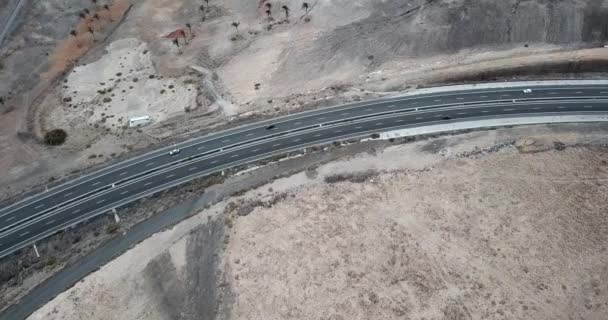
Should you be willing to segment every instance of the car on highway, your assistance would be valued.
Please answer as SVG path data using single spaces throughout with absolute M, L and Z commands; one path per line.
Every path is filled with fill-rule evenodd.
M 180 149 L 176 148 L 174 150 L 173 148 L 170 152 L 169 150 L 169 155 L 172 156 L 174 156 L 180 153 L 181 151 Z
M 528 89 L 524 89 L 523 92 L 524 93 L 529 94 L 527 93 L 532 93 L 532 89 L 526 88 Z

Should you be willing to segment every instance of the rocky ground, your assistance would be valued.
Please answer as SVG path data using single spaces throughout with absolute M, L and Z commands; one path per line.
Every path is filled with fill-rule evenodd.
M 423 85 L 509 78 L 546 77 L 599 77 L 606 68 L 604 43 L 608 37 L 606 25 L 607 0 L 551 1 L 442 0 L 380 1 L 309 1 L 309 10 L 303 10 L 301 0 L 278 1 L 212 0 L 200 11 L 201 1 L 130 0 L 100 1 L 97 5 L 85 0 L 30 1 L 17 20 L 18 25 L 0 50 L 0 148 L 10 151 L 0 154 L 2 198 L 17 197 L 35 185 L 41 187 L 56 180 L 160 144 L 165 144 L 244 121 L 305 109 L 382 96 Z M 68 140 L 63 146 L 50 148 L 41 143 L 42 134 L 58 127 L 68 131 Z M 133 130 L 125 127 L 127 118 L 149 114 L 154 121 L 147 127 Z M 182 28 L 186 37 L 180 40 L 179 49 L 163 36 Z M 85 8 L 90 12 L 83 20 L 78 16 Z M 3 15 L 11 7 L 0 7 Z M 282 6 L 289 8 L 288 18 Z
M 92 274 L 36 312 L 28 319 L 198 319 L 202 317 L 222 319 L 482 319 L 602 319 L 608 310 L 608 253 L 606 208 L 608 204 L 605 125 L 536 126 L 471 133 L 373 149 L 343 159 L 315 166 L 220 202 L 166 231 L 155 235 Z

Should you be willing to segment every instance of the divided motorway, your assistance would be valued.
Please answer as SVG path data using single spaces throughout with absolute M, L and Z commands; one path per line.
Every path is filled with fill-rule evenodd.
M 608 86 L 571 85 L 567 86 L 534 86 L 532 92 L 525 93 L 523 87 L 453 91 L 371 101 L 296 114 L 232 129 L 197 139 L 178 146 L 182 152 L 172 156 L 167 152 L 172 148 L 166 148 L 113 165 L 7 207 L 0 209 L 0 258 L 36 241 L 89 218 L 156 192 L 220 170 L 315 144 L 398 128 L 477 119 L 554 114 L 588 114 L 608 112 Z

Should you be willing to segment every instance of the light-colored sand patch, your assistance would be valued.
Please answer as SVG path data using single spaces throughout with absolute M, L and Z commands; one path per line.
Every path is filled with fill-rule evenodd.
M 99 60 L 89 64 L 77 67 L 68 77 L 63 89 L 64 98 L 71 99 L 71 103 L 79 108 L 90 109 L 90 115 L 87 120 L 89 124 L 102 123 L 105 127 L 115 129 L 126 124 L 129 118 L 147 115 L 151 117 L 153 122 L 160 122 L 170 117 L 184 112 L 185 108 L 195 109 L 196 105 L 196 86 L 192 84 L 185 84 L 177 79 L 170 79 L 158 78 L 146 44 L 134 38 L 117 40 L 108 46 L 108 53 Z
M 179 273 L 186 264 L 187 262 L 186 258 L 187 242 L 187 238 L 182 238 L 175 243 L 169 248 L 169 252 L 171 257 L 171 261 Z
M 498 319 L 563 319 L 579 316 L 600 320 L 607 310 L 605 286 L 608 275 L 605 232 L 607 216 L 603 213 L 607 204 L 605 178 L 608 173 L 599 153 L 582 149 L 524 155 L 508 150 L 480 158 L 456 159 L 440 163 L 431 171 L 382 174 L 363 183 L 342 182 L 331 185 L 319 184 L 303 188 L 271 208 L 258 208 L 246 217 L 239 217 L 235 224 L 225 260 L 232 273 L 235 301 L 232 311 L 233 319 Z

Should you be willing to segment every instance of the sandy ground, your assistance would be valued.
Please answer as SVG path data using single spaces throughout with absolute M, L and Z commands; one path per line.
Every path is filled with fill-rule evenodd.
M 0 170 L 7 173 L 0 178 L 1 198 L 18 195 L 36 185 L 40 187 L 52 177 L 60 178 L 133 151 L 193 136 L 248 117 L 270 117 L 279 113 L 375 97 L 433 83 L 485 80 L 504 77 L 604 70 L 606 51 L 602 46 L 608 38 L 606 30 L 607 0 L 581 0 L 565 2 L 484 0 L 473 3 L 463 0 L 408 1 L 324 0 L 311 2 L 307 13 L 299 0 L 272 2 L 269 16 L 264 2 L 240 0 L 212 1 L 201 11 L 201 2 L 192 0 L 178 1 L 155 0 L 143 1 L 115 0 L 109 13 L 85 0 L 50 0 L 32 3 L 18 20 L 21 25 L 0 51 L 0 96 L 3 102 L 0 106 L 0 148 L 11 151 L 0 154 Z M 69 134 L 65 146 L 49 148 L 40 143 L 44 132 L 63 127 Z M 124 128 L 129 116 L 150 115 L 154 123 L 141 129 Z M 182 28 L 188 39 L 180 39 L 179 49 L 163 36 Z M 79 19 L 78 14 L 85 8 L 100 15 L 100 19 Z M 285 14 L 282 5 L 289 7 L 289 18 Z M 240 22 L 238 30 L 231 26 L 231 22 Z M 71 29 L 78 31 L 76 37 L 68 35 Z
M 504 129 L 428 140 L 376 150 L 309 169 L 223 201 L 169 230 L 151 237 L 80 282 L 33 314 L 29 319 L 196 319 L 200 318 L 239 319 L 603 319 L 608 309 L 608 243 L 606 239 L 607 174 L 605 132 L 588 130 L 582 125 Z

